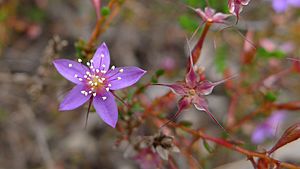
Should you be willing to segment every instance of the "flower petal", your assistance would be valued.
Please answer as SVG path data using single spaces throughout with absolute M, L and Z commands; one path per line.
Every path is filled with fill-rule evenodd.
M 190 105 L 192 100 L 188 97 L 182 97 L 178 102 L 178 113 L 180 113 L 183 111 L 181 110 L 187 109 Z M 177 116 L 179 115 L 175 115 L 175 119 Z
M 86 96 L 81 93 L 82 90 L 85 90 L 85 86 L 83 85 L 76 85 L 65 97 L 61 103 L 59 109 L 61 111 L 72 110 L 80 106 L 90 99 L 91 94 Z
M 106 78 L 109 80 L 107 80 L 111 85 L 110 89 L 115 90 L 121 89 L 132 85 L 136 83 L 146 72 L 146 71 L 141 69 L 137 67 L 121 67 L 117 68 L 113 69 L 115 70 L 111 70 L 106 73 Z
M 203 98 L 198 96 L 194 96 L 192 101 L 194 105 L 198 110 L 206 112 L 214 122 L 226 132 L 227 132 L 226 130 L 219 122 L 215 117 L 209 110 L 208 108 L 208 104 L 206 100 Z
M 102 43 L 97 49 L 92 59 L 93 63 L 93 66 L 98 69 L 107 71 L 109 69 L 110 63 L 110 55 L 107 45 L 104 43 Z
M 200 95 L 207 95 L 211 94 L 212 90 L 213 92 L 214 87 L 215 87 L 220 84 L 225 83 L 225 82 L 238 76 L 239 75 L 234 75 L 232 76 L 231 76 L 225 79 L 215 82 L 211 82 L 207 80 L 202 81 L 199 85 L 197 85 L 196 89 L 196 93 Z
M 214 9 L 207 7 L 205 9 L 205 14 L 207 18 L 212 18 L 215 13 L 215 9 Z
M 211 94 L 211 93 L 213 90 L 215 86 L 214 83 L 211 82 L 207 80 L 201 82 L 200 83 L 196 88 L 196 93 L 200 95 L 207 95 Z
M 194 70 L 193 65 L 192 57 L 190 57 L 189 71 L 187 73 L 185 79 L 187 86 L 191 88 L 194 88 L 197 82 L 197 76 Z
M 203 10 L 199 8 L 198 8 L 194 10 L 196 11 L 195 12 L 201 17 L 204 22 L 205 22 L 207 21 L 207 17 Z
M 249 4 L 250 0 L 240 0 L 241 4 L 245 6 Z
M 288 4 L 289 4 L 295 7 L 300 7 L 300 0 L 287 0 Z
M 70 81 L 76 84 L 80 84 L 82 83 L 76 76 L 75 78 L 76 74 L 78 77 L 83 77 L 83 76 L 87 70 L 88 71 L 90 70 L 85 66 L 82 64 L 71 60 L 65 59 L 56 59 L 58 60 L 54 60 L 53 63 L 59 73 L 64 77 Z
M 226 18 L 230 16 L 231 15 L 225 14 L 219 12 L 217 13 L 213 16 L 213 21 L 216 23 L 224 23 Z
M 186 95 L 188 94 L 188 90 L 182 83 L 178 82 L 179 83 L 170 84 L 166 84 L 162 83 L 156 84 L 154 85 L 159 85 L 169 87 L 175 94 L 182 95 Z
M 95 98 L 94 96 L 93 104 L 96 110 L 97 114 L 101 117 L 103 121 L 112 127 L 115 128 L 118 118 L 118 109 L 113 95 L 109 92 L 105 92 L 103 93 L 99 93 Z
M 264 142 L 266 139 L 274 137 L 275 135 L 276 127 L 275 129 L 271 127 L 266 124 L 262 123 L 264 124 L 259 125 L 255 130 L 252 135 L 252 139 L 251 137 L 252 142 L 256 144 L 260 144 Z
M 288 6 L 287 1 L 285 0 L 273 0 L 272 5 L 273 9 L 278 13 L 280 13 L 285 12 Z
M 192 101 L 196 108 L 197 109 L 201 111 L 209 112 L 208 108 L 208 104 L 206 100 L 203 98 L 198 96 L 194 96 L 192 100 Z

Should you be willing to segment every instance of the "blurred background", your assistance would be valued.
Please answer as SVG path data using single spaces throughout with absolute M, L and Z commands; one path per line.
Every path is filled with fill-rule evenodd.
M 69 169 L 83 168 L 104 169 L 111 169 L 116 168 L 125 169 L 138 168 L 137 164 L 133 161 L 123 157 L 123 151 L 114 146 L 114 139 L 117 133 L 111 128 L 104 124 L 96 114 L 91 114 L 88 123 L 88 128 L 84 129 L 86 107 L 66 112 L 58 112 L 58 106 L 64 95 L 72 88 L 72 84 L 58 74 L 51 63 L 54 58 L 62 58 L 77 59 L 76 44 L 89 39 L 96 22 L 96 12 L 90 0 L 0 0 L 0 169 Z M 144 81 L 158 69 L 166 69 L 166 74 L 160 81 L 165 82 L 172 82 L 181 79 L 184 75 L 187 52 L 186 36 L 190 38 L 201 22 L 200 18 L 186 6 L 202 8 L 207 4 L 204 0 L 127 0 L 107 31 L 103 33 L 98 43 L 105 42 L 109 48 L 113 64 L 117 66 L 126 65 L 135 65 L 147 70 L 148 74 Z M 300 23 L 300 11 L 295 7 L 289 7 L 288 11 L 278 14 L 272 9 L 271 1 L 265 0 L 254 0 L 242 11 L 239 24 L 231 28 L 220 31 L 225 25 L 218 25 L 213 27 L 206 40 L 202 54 L 197 66 L 205 69 L 207 77 L 213 81 L 223 79 L 224 71 L 229 67 L 233 74 L 239 71 L 240 56 L 244 48 L 245 35 L 248 29 L 256 34 L 250 41 L 264 49 L 270 48 L 285 52 L 269 54 L 266 50 L 262 50 L 256 55 L 264 62 L 256 68 L 262 72 L 271 74 L 276 72 L 276 67 L 282 63 L 288 66 L 292 63 L 283 59 L 286 55 L 296 57 L 299 53 L 300 35 L 299 31 Z M 273 96 L 279 101 L 300 100 L 299 75 L 291 75 L 280 81 L 280 85 L 274 88 Z M 225 117 L 224 110 L 228 109 L 228 98 L 224 93 L 224 87 L 220 86 L 212 95 L 208 97 L 210 108 L 221 122 Z M 231 162 L 246 158 L 235 153 L 229 155 L 225 149 L 219 149 L 215 156 L 205 153 L 201 156 L 203 162 L 206 158 L 214 159 L 213 163 L 207 162 L 204 166 L 211 168 Z M 218 133 L 220 129 L 205 114 L 195 111 L 181 118 L 193 121 L 195 127 L 206 127 L 210 133 Z M 293 147 L 282 157 L 292 162 L 300 162 L 299 155 L 292 153 L 300 150 L 299 144 Z M 210 6 L 221 12 L 228 12 L 226 0 L 210 0 Z M 299 120 L 297 113 L 289 113 L 288 117 L 276 135 L 280 136 L 284 128 Z M 250 140 L 249 135 L 257 123 L 250 123 L 243 128 L 243 138 Z M 156 87 L 151 87 L 148 92 L 153 98 L 158 96 L 167 91 Z M 195 37 L 191 42 L 192 46 L 196 41 L 200 33 L 196 33 Z M 234 25 L 235 17 L 230 17 L 229 23 Z M 241 106 L 252 103 L 245 99 Z M 265 65 L 272 66 L 273 70 L 267 70 Z M 104 8 L 108 1 L 102 1 Z

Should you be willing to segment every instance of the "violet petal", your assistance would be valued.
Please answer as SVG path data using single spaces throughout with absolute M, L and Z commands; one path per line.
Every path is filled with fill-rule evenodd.
M 207 18 L 212 18 L 215 13 L 215 10 L 211 8 L 207 7 L 205 9 L 205 14 Z
M 219 12 L 217 13 L 213 16 L 213 18 L 214 22 L 219 23 L 224 23 L 224 20 L 231 15 L 225 14 Z
M 179 108 L 178 112 L 180 112 L 185 109 L 189 107 L 191 103 L 191 99 L 188 97 L 182 97 L 178 102 L 178 110 Z
M 163 84 L 165 83 L 156 84 L 154 85 L 159 85 L 169 87 L 175 94 L 182 95 L 186 95 L 188 94 L 188 90 L 184 85 L 184 84 L 177 82 L 179 83 L 169 84 Z
M 275 12 L 280 13 L 285 12 L 287 8 L 288 4 L 287 5 L 287 0 L 273 0 L 272 6 L 275 11 Z
M 201 17 L 204 22 L 208 21 L 207 20 L 206 14 L 199 8 L 197 8 L 196 10 L 195 8 L 195 12 Z
M 85 66 L 82 64 L 71 60 L 65 59 L 56 59 L 58 60 L 54 60 L 53 63 L 58 72 L 64 77 L 70 81 L 76 84 L 80 84 L 82 83 L 78 78 L 83 76 L 87 70 L 88 71 L 90 70 Z M 75 76 L 77 75 L 78 77 Z
M 198 96 L 194 96 L 192 101 L 194 105 L 198 110 L 207 112 L 208 110 L 208 104 L 206 100 L 204 100 L 206 99 Z
M 107 45 L 104 43 L 102 43 L 97 49 L 92 59 L 93 63 L 93 65 L 94 67 L 99 69 L 102 70 L 107 71 L 109 69 L 110 63 L 110 55 Z
M 197 81 L 197 77 L 195 72 L 193 68 L 193 64 L 192 67 L 191 65 L 188 73 L 187 73 L 185 78 L 186 84 L 189 86 L 187 87 L 194 88 L 196 85 Z
M 98 96 L 94 97 L 93 104 L 94 108 L 95 107 L 97 114 L 101 117 L 103 121 L 112 127 L 115 128 L 118 118 L 118 109 L 113 95 L 109 92 L 102 92 L 96 95 Z
M 86 96 L 80 92 L 85 89 L 85 86 L 83 85 L 76 85 L 65 97 L 61 103 L 59 109 L 61 111 L 72 110 L 80 106 L 89 100 L 91 95 L 88 95 Z
M 251 140 L 254 144 L 260 144 L 264 142 L 264 140 L 270 136 L 270 131 L 268 129 L 267 130 L 265 126 L 260 126 L 256 128 L 252 135 Z
M 249 4 L 250 0 L 240 0 L 240 3 L 245 6 Z
M 216 82 L 211 82 L 206 80 L 201 82 L 200 83 L 196 88 L 196 93 L 202 95 L 207 95 L 211 94 L 212 90 L 213 92 L 214 87 L 225 82 L 238 76 L 239 75 L 234 75 L 232 76 L 227 78 Z
M 208 108 L 208 104 L 206 100 L 204 100 L 206 99 L 198 96 L 194 96 L 193 99 L 193 103 L 196 108 L 197 109 L 201 111 L 202 111 L 206 112 L 213 121 L 226 132 L 227 132 L 226 130 L 219 122 L 215 117 L 209 110 Z
M 201 82 L 200 83 L 196 88 L 196 93 L 200 95 L 207 95 L 211 94 L 215 86 L 214 83 L 211 82 L 207 80 Z
M 146 72 L 146 71 L 139 68 L 137 67 L 131 66 L 129 67 L 122 67 L 116 68 L 107 72 L 106 75 L 107 80 L 111 85 L 110 89 L 112 90 L 116 90 L 124 88 L 132 85 L 136 83 Z
M 300 0 L 287 0 L 288 4 L 293 6 L 296 7 L 300 7 Z

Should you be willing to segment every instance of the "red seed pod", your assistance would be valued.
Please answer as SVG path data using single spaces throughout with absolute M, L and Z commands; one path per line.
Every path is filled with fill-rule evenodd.
M 283 146 L 300 138 L 300 123 L 297 123 L 293 125 L 287 129 L 278 141 L 273 147 L 270 151 L 269 149 L 269 154 L 273 153 L 275 151 Z

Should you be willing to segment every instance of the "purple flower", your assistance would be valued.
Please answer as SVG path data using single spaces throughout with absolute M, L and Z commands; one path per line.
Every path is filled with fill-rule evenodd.
M 227 14 L 219 13 L 221 12 L 216 13 L 214 9 L 207 7 L 206 7 L 204 11 L 199 8 L 195 9 L 195 12 L 201 17 L 204 22 L 217 23 L 222 23 L 226 22 L 224 20 L 228 17 L 230 16 Z
M 146 71 L 136 67 L 121 67 L 117 68 L 113 65 L 109 70 L 110 62 L 110 57 L 109 50 L 104 42 L 97 50 L 93 57 L 90 61 L 86 63 L 88 65 L 81 64 L 82 60 L 78 58 L 78 62 L 66 59 L 58 59 L 53 61 L 54 65 L 59 73 L 67 79 L 77 85 L 66 95 L 64 99 L 61 103 L 59 109 L 61 111 L 72 110 L 82 105 L 89 100 L 93 105 L 96 110 L 97 114 L 104 120 L 104 122 L 113 127 L 115 127 L 118 119 L 118 109 L 113 95 L 110 91 L 121 89 L 132 85 L 136 83 L 146 72 Z
M 288 7 L 289 6 L 300 7 L 300 0 L 273 0 L 272 3 L 273 9 L 278 13 L 280 13 L 285 12 Z
M 228 2 L 229 12 L 237 16 L 237 20 L 238 22 L 239 14 L 240 12 L 241 14 L 243 7 L 244 6 L 245 6 L 249 4 L 250 0 L 228 0 Z
M 206 100 L 203 96 L 209 95 L 213 91 L 214 87 L 232 78 L 233 77 L 219 81 L 215 82 L 211 82 L 207 80 L 201 81 L 197 76 L 194 69 L 193 68 L 192 58 L 190 56 L 190 63 L 189 70 L 186 75 L 185 80 L 185 81 L 172 84 L 163 84 L 161 83 L 156 85 L 160 85 L 168 87 L 175 93 L 183 97 L 178 101 L 178 111 L 174 116 L 175 119 L 179 114 L 183 110 L 187 108 L 192 104 L 194 105 L 196 109 L 206 112 L 221 128 L 223 128 L 209 110 L 208 108 L 208 104 Z
M 283 121 L 285 117 L 285 113 L 282 111 L 275 111 L 277 112 L 273 112 L 273 114 L 265 121 L 258 126 L 254 131 L 252 135 L 252 142 L 256 144 L 260 144 L 264 142 L 266 139 L 274 137 L 276 133 L 278 126 L 279 126 L 281 121 Z

